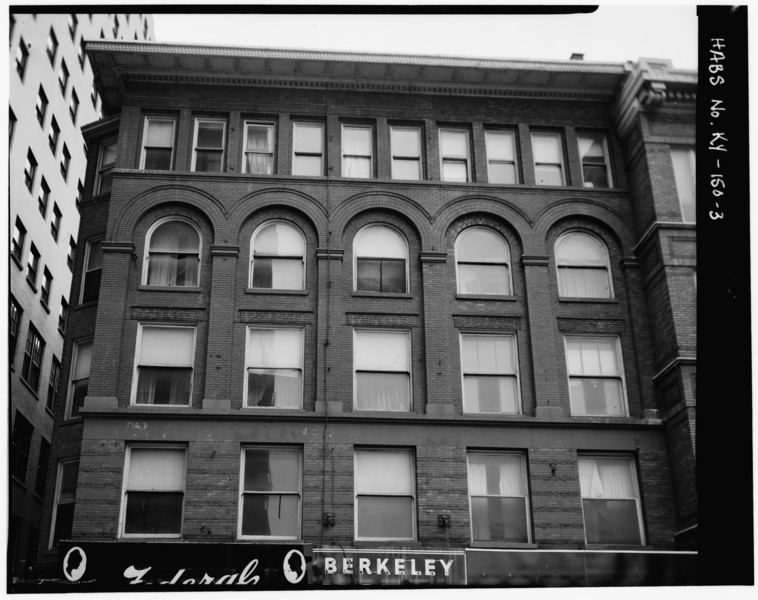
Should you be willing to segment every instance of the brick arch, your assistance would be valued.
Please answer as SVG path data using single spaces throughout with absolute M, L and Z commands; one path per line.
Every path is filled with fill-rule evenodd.
M 568 221 L 573 221 L 572 225 L 582 221 L 594 224 L 606 233 L 618 247 L 622 255 L 629 256 L 633 255 L 634 235 L 629 225 L 618 212 L 598 201 L 581 199 L 566 199 L 551 204 L 540 213 L 535 220 L 535 226 L 534 245 L 540 244 L 541 248 L 536 248 L 535 253 L 545 255 L 552 255 L 552 249 L 548 243 L 551 234 L 555 229 Z
M 131 239 L 133 231 L 138 221 L 145 213 L 158 206 L 171 203 L 189 205 L 207 218 L 211 226 L 214 240 L 218 239 L 220 232 L 224 231 L 227 217 L 224 208 L 216 198 L 200 190 L 186 186 L 169 185 L 153 188 L 132 198 L 123 208 L 114 221 L 113 234 L 113 241 Z
M 433 235 L 431 224 L 431 216 L 418 202 L 399 194 L 387 192 L 363 192 L 346 199 L 333 213 L 332 224 L 335 245 L 345 246 L 344 233 L 349 223 L 360 214 L 370 210 L 385 211 L 399 215 L 411 224 L 419 237 L 422 252 L 432 249 Z
M 240 198 L 233 206 L 229 212 L 229 219 L 228 230 L 232 235 L 231 239 L 237 239 L 237 234 L 248 219 L 261 209 L 279 205 L 290 208 L 301 214 L 311 223 L 319 238 L 319 245 L 324 245 L 328 232 L 328 216 L 326 210 L 318 200 L 306 194 L 286 188 L 270 188 L 251 193 Z
M 436 242 L 443 248 L 446 244 L 446 239 L 451 228 L 459 219 L 474 214 L 491 217 L 504 222 L 514 233 L 522 247 L 523 251 L 527 253 L 528 242 L 531 237 L 532 222 L 524 211 L 507 201 L 500 198 L 489 196 L 476 195 L 460 197 L 446 204 L 434 217 L 435 233 L 439 238 Z

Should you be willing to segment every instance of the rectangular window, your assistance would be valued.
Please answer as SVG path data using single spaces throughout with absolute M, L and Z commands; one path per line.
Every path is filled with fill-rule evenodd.
M 519 184 L 516 142 L 516 135 L 514 131 L 506 130 L 486 130 L 485 139 L 488 167 L 488 183 Z
M 624 385 L 619 340 L 615 337 L 565 337 L 569 381 L 571 412 L 572 416 L 626 416 Z
M 185 448 L 167 447 L 135 447 L 127 448 L 125 472 L 124 496 L 122 504 L 122 536 L 149 537 L 177 537 L 181 535 L 182 529 L 186 452 Z
M 82 37 L 78 46 L 77 55 L 81 68 L 84 69 L 86 53 L 85 48 L 86 43 L 84 37 Z
M 60 165 L 60 171 L 62 176 L 64 180 L 67 180 L 70 165 L 70 161 L 71 157 L 68 149 L 66 144 L 64 143 L 63 147 L 61 160 Z
M 413 453 L 407 450 L 356 450 L 354 463 L 355 483 L 355 540 L 414 540 L 416 527 L 415 518 L 415 471 Z
M 33 189 L 37 166 L 38 164 L 34 155 L 30 149 L 29 149 L 27 154 L 27 158 L 25 163 L 24 174 L 24 179 L 25 185 L 31 193 Z
M 49 548 L 52 549 L 58 547 L 60 540 L 71 539 L 79 464 L 78 460 L 59 461 L 56 482 L 55 506 L 51 528 L 51 534 Z
M 578 458 L 579 475 L 584 518 L 586 540 L 588 544 L 608 544 L 643 545 L 643 540 L 641 510 L 635 469 L 632 458 L 627 456 L 587 456 Z
M 96 189 L 96 194 L 102 194 L 111 192 L 112 182 L 112 170 L 115 164 L 116 156 L 116 140 L 101 144 L 99 156 Z
M 98 300 L 102 273 L 102 240 L 87 242 L 85 254 L 80 304 L 91 302 L 95 302 Z
M 114 38 L 118 38 L 119 29 L 120 25 L 117 15 L 113 15 L 113 24 L 112 29 Z
M 68 312 L 68 303 L 64 297 L 61 297 L 61 302 L 59 314 L 58 328 L 61 333 L 65 334 L 67 322 Z
M 612 182 L 607 141 L 604 135 L 578 135 L 578 144 L 583 176 L 583 183 L 584 187 L 594 187 L 607 188 L 612 187 Z
M 41 288 L 41 296 L 40 300 L 44 305 L 48 305 L 49 303 L 50 296 L 53 279 L 53 277 L 47 267 L 45 267 L 43 276 L 43 280 Z
M 40 190 L 38 198 L 38 209 L 43 219 L 46 217 L 46 213 L 49 201 L 50 189 L 44 177 L 42 177 Z
M 466 182 L 471 181 L 470 154 L 470 146 L 469 131 L 464 129 L 440 129 L 439 134 L 440 144 L 441 172 L 443 181 Z
M 422 172 L 421 151 L 422 147 L 421 136 L 421 128 L 415 127 L 391 126 L 390 131 L 390 137 L 392 161 L 392 179 L 407 180 L 422 180 Z
M 98 96 L 97 85 L 95 81 L 93 80 L 91 88 L 91 100 L 93 107 L 96 107 L 97 103 Z
M 32 389 L 37 392 L 39 385 L 41 366 L 45 343 L 36 329 L 30 322 L 28 332 L 23 361 L 21 376 Z
M 49 378 L 48 391 L 46 401 L 46 408 L 52 413 L 58 396 L 60 386 L 60 375 L 61 365 L 58 359 L 54 355 L 51 364 L 51 369 Z
M 137 404 L 162 405 L 190 405 L 191 401 L 192 381 L 195 347 L 195 328 L 182 326 L 155 326 L 141 325 L 139 332 L 132 403 Z
M 144 21 L 143 32 L 143 39 L 146 40 L 148 39 L 148 25 L 147 20 Z
M 671 155 L 674 171 L 675 181 L 680 204 L 683 222 L 696 223 L 696 188 L 695 184 L 696 168 L 696 157 L 695 150 L 691 148 L 671 148 Z
M 175 132 L 175 120 L 168 118 L 146 117 L 143 136 L 143 147 L 140 168 L 147 170 L 171 170 L 173 163 L 173 155 Z
M 40 497 L 44 497 L 48 469 L 48 465 L 50 457 L 50 451 L 51 447 L 49 442 L 45 438 L 41 438 L 40 442 L 40 446 L 35 484 L 35 494 Z
M 274 174 L 274 168 L 275 136 L 275 126 L 272 124 L 252 122 L 245 122 L 244 159 L 243 172 L 251 174 Z
M 19 43 L 16 49 L 15 60 L 15 68 L 19 76 L 20 76 L 23 80 L 28 59 L 28 51 L 27 46 L 23 39 L 24 38 L 19 38 Z
M 68 14 L 68 28 L 72 41 L 74 38 L 77 30 L 78 22 L 78 17 L 74 14 Z
M 23 312 L 22 308 L 15 299 L 11 297 L 9 309 L 9 361 L 12 366 L 14 362 L 21 320 Z
M 516 414 L 520 412 L 518 371 L 518 364 L 515 335 L 469 334 L 461 334 L 461 357 L 463 384 L 463 413 L 508 414 Z
M 77 185 L 77 195 L 75 199 L 75 203 L 78 211 L 80 210 L 80 206 L 84 198 L 84 187 L 80 179 Z
M 9 148 L 11 148 L 14 135 L 16 123 L 17 123 L 17 119 L 13 110 L 9 106 Z
M 48 137 L 48 145 L 54 157 L 57 152 L 57 144 L 59 140 L 60 132 L 60 128 L 54 116 L 51 120 L 50 131 Z
M 371 178 L 373 171 L 373 131 L 372 126 L 342 125 L 342 176 L 354 178 Z
M 192 170 L 200 172 L 222 172 L 224 163 L 225 133 L 226 121 L 218 119 L 195 119 L 194 142 L 194 149 Z
M 40 84 L 35 109 L 37 119 L 41 127 L 44 127 L 44 122 L 48 105 L 48 99 L 44 90 Z
M 238 538 L 256 538 L 300 539 L 302 484 L 302 453 L 299 449 L 282 447 L 249 447 L 242 450 L 242 468 L 240 498 L 240 508 Z
M 69 270 L 73 271 L 76 253 L 77 244 L 73 237 L 70 237 L 69 248 L 67 256 L 67 265 Z
M 40 255 L 35 245 L 32 242 L 30 249 L 30 253 L 29 260 L 27 266 L 27 279 L 36 289 L 38 271 Z
M 564 166 L 563 139 L 560 133 L 532 133 L 532 141 L 536 184 L 543 186 L 561 186 L 566 185 Z
M 23 250 L 25 243 L 26 233 L 26 229 L 18 217 L 17 217 L 15 222 L 11 247 L 11 254 L 20 264 L 22 260 Z
M 248 332 L 246 360 L 245 407 L 302 408 L 303 331 L 299 329 L 268 329 L 249 327 Z
M 12 476 L 22 483 L 25 483 L 32 437 L 33 433 L 33 425 L 17 410 L 15 414 L 10 449 L 10 471 Z
M 58 207 L 57 203 L 54 203 L 53 212 L 53 216 L 51 220 L 51 234 L 54 240 L 58 240 L 60 229 L 62 215 Z
M 477 453 L 468 454 L 468 484 L 470 501 L 472 542 L 530 543 L 529 529 L 528 489 L 523 453 Z
M 69 72 L 66 65 L 65 60 L 62 60 L 61 65 L 58 72 L 58 77 L 59 87 L 61 92 L 65 97 L 68 82 L 69 80 Z
M 393 411 L 410 411 L 411 405 L 410 340 L 408 331 L 384 331 L 354 330 L 354 365 L 355 375 L 354 390 L 354 406 L 356 410 Z
M 324 125 L 317 123 L 293 123 L 293 146 L 294 150 L 292 171 L 292 175 L 319 176 L 324 175 Z
M 54 65 L 57 54 L 58 44 L 57 37 L 54 32 L 52 26 L 48 35 L 46 46 L 46 51 L 50 61 L 51 65 Z
M 75 418 L 79 416 L 80 409 L 83 405 L 85 397 L 87 396 L 91 362 L 93 342 L 89 340 L 75 343 L 73 347 L 71 381 L 69 388 L 69 397 L 67 411 L 67 418 Z
M 76 123 L 77 113 L 78 115 L 79 101 L 78 96 L 73 88 L 72 93 L 69 102 L 69 111 L 73 122 Z

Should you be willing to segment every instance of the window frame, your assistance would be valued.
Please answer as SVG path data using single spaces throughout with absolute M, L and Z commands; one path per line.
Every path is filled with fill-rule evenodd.
M 48 109 L 49 105 L 49 101 L 47 96 L 42 85 L 40 84 L 38 92 L 37 99 L 35 105 L 35 112 L 38 123 L 39 121 L 40 127 L 44 128 L 44 124 Z
M 61 363 L 54 354 L 51 361 L 51 366 L 48 384 L 48 391 L 45 408 L 52 413 L 54 410 L 55 404 L 60 392 L 61 374 Z
M 57 464 L 56 483 L 49 538 L 47 546 L 48 550 L 52 550 L 59 546 L 60 539 L 56 541 L 56 529 L 59 519 L 59 510 L 60 506 L 76 503 L 76 490 L 78 481 L 79 463 L 79 457 L 74 458 L 67 458 L 59 460 Z M 76 465 L 76 481 L 74 484 L 74 497 L 71 501 L 62 502 L 60 497 L 63 480 L 63 472 L 66 466 Z
M 89 269 L 89 264 L 91 251 L 91 247 L 95 244 L 100 244 L 101 248 L 100 252 L 102 253 L 102 246 L 103 238 L 94 238 L 86 241 L 85 252 L 81 277 L 79 296 L 79 305 L 99 302 L 99 296 L 102 279 L 102 258 L 101 261 L 101 266 L 96 269 Z M 93 299 L 84 299 L 86 285 L 89 274 L 96 271 L 100 271 L 100 281 L 98 284 L 98 288 L 97 297 Z
M 29 460 L 31 456 L 31 446 L 34 435 L 34 427 L 31 421 L 24 416 L 19 409 L 16 409 L 9 441 L 9 475 L 14 479 L 25 486 L 29 469 Z
M 671 158 L 677 197 L 679 205 L 682 222 L 687 223 L 695 224 L 697 215 L 696 164 L 696 149 L 692 146 L 671 146 L 669 150 Z M 692 199 L 686 198 L 688 205 L 685 210 L 685 201 L 683 201 L 683 192 L 680 188 L 680 183 L 688 174 L 679 172 L 676 167 L 676 162 L 674 159 L 674 152 L 679 152 L 686 153 L 692 178 Z M 686 213 L 690 213 L 693 218 L 689 220 Z M 691 207 L 688 206 L 691 202 Z
M 454 243 L 456 278 L 456 294 L 464 296 L 491 296 L 496 298 L 505 296 L 510 297 L 514 295 L 512 272 L 512 264 L 510 246 L 507 239 L 497 230 L 487 226 L 475 225 L 461 230 L 457 235 Z M 462 289 L 462 280 L 459 267 L 461 264 L 466 265 L 501 265 L 505 266 L 507 273 L 506 281 L 508 286 L 507 294 L 493 294 L 481 292 L 479 293 L 467 292 Z M 459 248 L 460 242 L 464 237 L 475 231 L 484 231 L 493 235 L 502 242 L 505 249 L 505 262 L 482 262 L 459 260 Z
M 493 127 L 484 129 L 485 143 L 485 151 L 487 163 L 487 180 L 489 184 L 504 185 L 517 185 L 522 183 L 520 175 L 518 133 L 516 129 L 506 128 L 497 128 Z M 493 158 L 489 157 L 492 153 L 490 149 L 490 135 L 502 135 L 505 134 L 510 135 L 513 153 L 513 161 L 508 161 L 504 159 Z M 491 167 L 494 164 L 500 164 L 513 165 L 514 173 L 514 182 L 505 182 L 493 181 L 493 177 Z
M 424 140 L 421 126 L 394 124 L 390 124 L 390 152 L 391 166 L 390 176 L 392 180 L 407 181 L 421 181 L 424 179 L 423 158 L 423 148 Z M 418 137 L 419 155 L 415 156 L 396 153 L 392 143 L 393 131 L 412 131 L 416 133 Z M 395 176 L 395 165 L 396 161 L 411 162 L 415 162 L 418 168 L 418 177 L 415 179 L 406 179 Z
M 74 266 L 76 258 L 77 244 L 76 240 L 74 240 L 73 236 L 70 236 L 69 244 L 69 248 L 67 256 L 67 265 L 70 271 L 73 271 Z
M 188 446 L 179 444 L 127 444 L 125 455 L 118 530 L 118 538 L 150 538 L 173 539 L 182 538 L 184 530 L 185 505 L 187 494 L 187 464 Z M 128 500 L 128 493 L 136 490 L 130 490 L 129 483 L 129 472 L 131 461 L 131 456 L 134 449 L 143 450 L 182 450 L 184 457 L 184 467 L 182 475 L 182 490 L 160 490 L 160 492 L 182 492 L 182 502 L 180 520 L 180 531 L 176 533 L 126 533 L 126 516 Z
M 353 327 L 353 334 L 352 370 L 353 378 L 353 412 L 367 412 L 412 413 L 414 405 L 413 388 L 413 362 L 412 333 L 411 329 L 395 328 L 359 327 Z M 406 341 L 406 347 L 408 370 L 404 371 L 374 370 L 358 369 L 356 362 L 358 343 L 358 338 L 362 332 L 372 333 L 393 334 L 404 334 Z M 397 410 L 376 408 L 358 408 L 358 372 L 367 373 L 378 373 L 407 374 L 408 378 L 408 397 L 407 408 Z
M 600 133 L 596 133 L 584 131 L 578 131 L 576 135 L 577 139 L 577 149 L 579 153 L 579 159 L 582 175 L 582 183 L 583 187 L 604 190 L 614 188 L 614 183 L 611 165 L 611 158 L 607 135 Z M 604 165 L 608 182 L 606 187 L 595 187 L 592 183 L 587 181 L 585 174 L 585 162 L 581 156 L 580 143 L 582 139 L 598 140 L 602 143 Z M 594 166 L 599 166 L 599 162 L 598 164 Z
M 78 96 L 74 88 L 72 88 L 72 92 L 69 101 L 69 112 L 72 120 L 75 125 L 77 117 L 80 103 Z
M 150 146 L 149 148 L 147 144 L 149 132 L 151 122 L 170 122 L 172 126 L 171 141 L 171 152 L 168 169 L 164 170 L 173 170 L 174 166 L 176 139 L 176 130 L 177 118 L 170 116 L 146 115 L 143 120 L 143 130 L 140 156 L 139 169 L 145 170 L 147 155 L 148 150 L 156 148 L 165 149 L 167 146 Z
M 471 132 L 468 127 L 458 126 L 440 126 L 438 129 L 438 137 L 440 161 L 440 180 L 453 183 L 469 183 L 473 182 Z M 466 153 L 465 157 L 458 155 L 452 155 L 444 151 L 443 134 L 447 132 L 465 134 L 466 146 Z M 452 163 L 464 163 L 466 167 L 466 179 L 463 181 L 445 179 L 445 167 L 446 161 Z
M 78 19 L 75 14 L 71 13 L 68 16 L 67 26 L 72 40 L 74 40 L 76 33 L 78 25 Z
M 528 544 L 532 543 L 533 538 L 530 503 L 530 492 L 528 470 L 527 451 L 481 449 L 467 451 L 466 461 L 467 465 L 467 490 L 469 509 L 469 520 L 471 540 L 472 544 L 502 545 L 524 543 Z M 473 497 L 494 498 L 524 498 L 525 510 L 523 514 L 527 536 L 527 540 L 523 542 L 510 540 L 474 540 L 474 514 L 472 501 Z M 522 487 L 524 491 L 523 496 L 515 496 L 487 494 L 473 494 L 470 486 L 471 466 L 471 455 L 499 457 L 506 456 L 517 456 L 520 460 L 520 471 Z
M 326 127 L 325 123 L 317 121 L 297 120 L 292 120 L 292 146 L 293 148 L 291 174 L 295 176 L 312 177 L 324 177 L 326 166 Z M 318 128 L 321 132 L 321 148 L 319 153 L 298 151 L 298 141 L 297 132 L 299 128 L 307 128 L 305 127 Z M 298 156 L 313 157 L 318 157 L 320 160 L 320 173 L 316 175 L 296 173 L 296 168 Z
M 41 334 L 31 322 L 29 322 L 27 332 L 27 338 L 24 350 L 24 357 L 22 361 L 21 378 L 37 395 L 41 381 L 42 365 L 44 359 L 45 341 Z
M 244 131 L 243 135 L 242 158 L 242 173 L 250 175 L 276 175 L 277 135 L 277 129 L 276 122 L 272 121 L 251 119 L 245 119 L 243 123 Z M 272 142 L 271 151 L 248 150 L 247 146 L 249 127 L 260 127 L 270 131 Z M 261 173 L 248 170 L 247 159 L 248 154 L 270 156 L 270 173 Z
M 192 150 L 191 171 L 201 173 L 225 173 L 226 148 L 227 140 L 227 119 L 219 117 L 194 117 Z M 220 148 L 212 148 L 198 147 L 198 138 L 199 126 L 201 122 L 204 123 L 220 123 L 223 125 L 222 132 L 222 140 Z M 196 171 L 197 161 L 197 154 L 198 150 L 205 151 L 211 151 L 220 152 L 220 167 L 218 171 Z
M 615 294 L 610 259 L 610 251 L 605 241 L 594 233 L 579 229 L 572 229 L 562 233 L 558 237 L 553 245 L 553 252 L 555 257 L 556 271 L 556 277 L 558 285 L 558 293 L 559 299 L 568 299 L 597 300 L 601 301 L 615 298 Z M 605 270 L 608 289 L 608 296 L 571 296 L 566 294 L 561 282 L 560 274 L 562 269 L 569 270 Z M 587 265 L 569 265 L 561 264 L 562 259 L 559 255 L 559 247 L 562 242 L 572 236 L 584 236 L 592 240 L 599 245 L 603 253 L 606 262 L 603 266 Z
M 60 137 L 60 128 L 57 121 L 54 115 L 51 120 L 48 137 L 48 145 L 54 157 L 56 156 L 57 152 L 57 147 Z
M 238 498 L 238 513 L 236 539 L 241 540 L 297 540 L 302 539 L 303 509 L 303 479 L 304 453 L 302 447 L 292 446 L 242 444 L 240 455 L 240 474 Z M 298 500 L 297 516 L 298 514 L 297 534 L 293 536 L 259 535 L 247 535 L 243 534 L 244 499 L 246 494 L 251 495 L 276 495 L 280 496 L 291 495 L 297 496 Z M 294 451 L 298 454 L 298 491 L 255 490 L 245 491 L 245 470 L 248 450 L 261 450 Z
M 23 309 L 16 299 L 11 294 L 10 296 L 8 328 L 9 338 L 9 363 L 12 368 L 15 363 L 15 356 L 18 346 L 18 341 L 20 330 L 21 322 L 23 318 Z
M 41 256 L 34 243 L 32 242 L 30 246 L 29 259 L 27 263 L 26 276 L 28 283 L 29 281 L 36 290 L 37 280 Z
M 53 275 L 46 266 L 43 270 L 43 278 L 42 283 L 40 287 L 40 301 L 43 305 L 48 306 L 51 294 L 53 281 Z
M 202 265 L 203 237 L 202 232 L 199 226 L 191 220 L 180 215 L 170 215 L 159 219 L 152 224 L 145 235 L 144 255 L 141 282 L 141 285 L 153 288 L 164 288 L 168 287 L 179 290 L 191 290 L 199 288 Z M 193 228 L 196 232 L 198 236 L 197 261 L 197 280 L 194 286 L 162 285 L 154 285 L 148 283 L 149 260 L 151 255 L 158 254 L 174 254 L 170 252 L 155 252 L 151 250 L 151 243 L 153 235 L 161 226 L 174 221 L 183 223 Z
M 68 175 L 69 175 L 71 156 L 66 144 L 64 142 L 63 146 L 60 164 L 60 171 L 64 181 L 67 181 Z
M 46 53 L 49 59 L 50 64 L 54 66 L 57 55 L 59 44 L 52 25 L 49 30 L 46 42 Z
M 193 399 L 196 369 L 195 367 L 197 347 L 198 326 L 186 324 L 146 321 L 138 324 L 134 355 L 134 365 L 131 383 L 130 406 L 137 407 L 189 408 L 193 406 Z M 192 359 L 191 364 L 179 368 L 190 369 L 190 378 L 187 404 L 145 403 L 137 403 L 137 396 L 139 381 L 139 367 L 161 367 L 167 365 L 140 364 L 140 359 L 143 331 L 145 327 L 156 329 L 174 329 L 193 330 L 193 340 L 190 355 Z
M 88 344 L 93 347 L 94 338 L 89 337 L 76 340 L 72 343 L 70 367 L 68 377 L 66 405 L 64 419 L 68 420 L 80 417 L 79 411 L 81 407 L 76 407 L 76 414 L 74 414 L 74 395 L 75 385 L 86 378 L 74 379 L 77 370 L 80 350 L 81 346 Z M 89 381 L 91 374 L 91 365 L 92 349 L 90 349 L 90 368 L 86 377 L 89 387 Z
M 410 270 L 409 266 L 410 258 L 410 250 L 409 243 L 404 233 L 394 226 L 387 223 L 377 222 L 373 222 L 362 227 L 355 235 L 353 241 L 353 292 L 383 295 L 410 294 Z M 368 260 L 391 261 L 402 260 L 384 256 L 358 256 L 358 246 L 360 239 L 368 230 L 374 228 L 383 228 L 388 230 L 397 235 L 400 239 L 404 247 L 405 254 L 404 258 L 405 282 L 405 291 L 399 292 L 378 290 L 362 290 L 358 288 L 358 263 L 360 259 Z M 380 289 L 382 284 L 380 275 Z
M 19 268 L 22 268 L 24 252 L 24 248 L 27 234 L 27 230 L 18 216 L 17 216 L 14 224 L 14 228 L 11 240 L 11 256 L 17 260 L 19 264 Z
M 117 139 L 113 138 L 102 142 L 98 150 L 97 170 L 95 180 L 96 178 L 94 189 L 96 190 L 94 195 L 99 195 L 112 192 L 112 172 L 115 167 L 117 156 Z M 114 157 L 113 162 L 103 166 L 103 157 L 106 149 L 114 146 Z M 111 174 L 111 187 L 105 191 L 102 190 L 103 175 L 107 173 Z
M 304 406 L 304 400 L 305 378 L 304 370 L 305 364 L 305 328 L 301 326 L 288 326 L 274 325 L 256 324 L 246 326 L 245 349 L 245 358 L 242 409 L 269 410 L 273 409 L 280 410 L 302 410 Z M 257 331 L 277 331 L 281 330 L 294 331 L 298 331 L 300 335 L 300 382 L 299 405 L 294 407 L 270 406 L 257 406 L 248 404 L 248 370 L 258 368 L 279 369 L 296 370 L 291 367 L 262 367 L 248 366 L 248 350 L 250 342 L 250 337 Z
M 540 131 L 531 131 L 534 176 L 535 178 L 535 185 L 539 187 L 564 187 L 569 185 L 566 169 L 565 145 L 563 132 L 555 131 Z M 540 161 L 538 159 L 534 141 L 536 137 L 549 137 L 558 139 L 559 163 Z M 537 170 L 540 165 L 553 166 L 558 166 L 560 170 L 561 184 L 550 184 L 540 183 L 537 174 Z
M 59 317 L 58 328 L 62 335 L 66 335 L 65 334 L 67 327 L 67 322 L 69 309 L 69 305 L 65 297 L 61 296 L 61 302 L 59 312 Z
M 470 330 L 464 330 L 459 332 L 459 343 L 461 375 L 461 396 L 462 404 L 461 408 L 464 415 L 468 414 L 475 415 L 523 415 L 523 408 L 521 391 L 520 368 L 518 346 L 518 338 L 516 332 L 501 332 Z M 474 376 L 481 375 L 489 377 L 512 377 L 515 379 L 516 397 L 516 412 L 496 412 L 474 411 L 466 410 L 466 387 L 465 383 L 467 374 L 464 367 L 464 337 L 473 337 L 510 338 L 512 346 L 513 358 L 515 368 L 514 373 L 501 373 L 497 372 L 489 373 L 482 373 L 478 372 L 469 374 Z
M 584 334 L 564 333 L 563 336 L 569 399 L 570 417 L 605 418 L 622 418 L 630 416 L 628 401 L 628 395 L 625 377 L 625 366 L 620 336 L 615 334 L 604 335 L 600 334 Z M 621 406 L 622 414 L 588 414 L 575 412 L 571 391 L 571 379 L 591 379 L 616 380 L 620 383 Z M 616 360 L 619 370 L 618 375 L 575 374 L 571 373 L 568 348 L 569 340 L 583 340 L 589 340 L 598 339 L 615 341 Z
M 600 544 L 600 545 L 629 546 L 640 547 L 645 545 L 646 541 L 644 518 L 642 507 L 641 491 L 639 483 L 639 476 L 635 458 L 632 454 L 623 454 L 588 452 L 581 452 L 577 454 L 577 471 L 579 467 L 580 460 L 627 459 L 629 466 L 629 473 L 632 484 L 632 491 L 637 495 L 633 498 L 618 498 L 614 497 L 610 499 L 634 500 L 636 509 L 637 520 L 637 524 L 640 536 L 640 544 L 626 544 L 615 542 L 605 541 L 589 542 L 587 538 L 587 525 L 585 517 L 585 499 L 594 499 L 591 497 L 585 497 L 580 487 L 580 493 L 582 504 L 582 512 L 585 540 L 585 544 L 592 546 Z
M 57 204 L 54 201 L 53 211 L 53 215 L 51 219 L 51 234 L 54 240 L 57 242 L 59 238 L 61 222 L 62 222 L 62 214 Z
M 15 56 L 15 69 L 22 81 L 24 80 L 25 72 L 28 62 L 28 58 L 29 54 L 26 43 L 24 42 L 23 37 L 21 37 L 17 46 Z
M 36 177 L 36 173 L 38 166 L 38 162 L 30 147 L 28 150 L 24 168 L 24 178 L 25 186 L 31 194 L 33 192 Z
M 374 151 L 375 138 L 375 129 L 373 125 L 362 123 L 341 123 L 341 130 L 340 146 L 341 154 L 341 176 L 346 178 L 355 179 L 371 179 L 375 177 L 374 158 L 375 150 Z M 368 131 L 369 135 L 369 143 L 368 154 L 347 154 L 345 150 L 345 134 L 346 130 L 355 130 Z M 365 177 L 361 177 L 346 175 L 346 159 L 355 159 L 368 160 L 369 169 L 369 174 Z
M 61 64 L 58 71 L 58 78 L 59 88 L 63 96 L 65 97 L 67 90 L 68 85 L 70 78 L 70 73 L 65 62 L 65 59 L 62 59 Z
M 34 491 L 35 497 L 44 498 L 45 494 L 46 483 L 50 454 L 51 456 L 51 443 L 41 434 L 38 456 L 38 461 L 35 480 Z
M 415 542 L 418 538 L 418 498 L 416 453 L 412 448 L 394 447 L 354 447 L 353 456 L 354 487 L 353 491 L 354 519 L 354 540 L 360 542 L 379 542 L 398 541 Z M 359 493 L 357 482 L 358 464 L 358 453 L 379 453 L 386 454 L 391 453 L 406 454 L 409 459 L 411 482 L 411 492 L 410 496 L 406 494 L 387 493 L 381 494 L 367 494 Z M 412 536 L 408 538 L 384 537 L 359 537 L 359 496 L 380 497 L 390 497 L 411 498 L 411 518 Z
M 256 227 L 251 237 L 250 246 L 250 263 L 248 284 L 249 288 L 259 290 L 279 290 L 283 289 L 290 290 L 306 290 L 307 272 L 307 263 L 306 259 L 307 253 L 307 240 L 303 231 L 292 222 L 281 219 L 272 219 L 263 222 Z M 274 287 L 264 288 L 254 286 L 254 272 L 256 256 L 260 258 L 280 258 L 296 260 L 298 255 L 267 254 L 263 253 L 256 255 L 255 250 L 255 243 L 258 235 L 267 227 L 275 224 L 280 224 L 288 227 L 295 231 L 302 239 L 303 251 L 302 256 L 299 256 L 302 264 L 302 279 L 301 286 L 297 288 L 278 288 Z

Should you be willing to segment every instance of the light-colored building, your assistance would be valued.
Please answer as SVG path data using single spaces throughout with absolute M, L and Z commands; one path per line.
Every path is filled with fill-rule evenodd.
M 40 530 L 40 516 L 45 492 L 54 493 L 56 468 L 48 468 L 68 309 L 71 304 L 69 294 L 80 218 L 79 203 L 82 196 L 87 157 L 81 127 L 103 117 L 103 106 L 94 82 L 93 71 L 86 52 L 86 42 L 99 39 L 154 40 L 152 16 L 139 14 L 10 14 L 9 70 L 9 185 L 10 287 L 9 350 L 11 402 L 11 440 L 9 550 L 14 577 L 26 575 L 39 545 L 44 546 L 50 532 Z

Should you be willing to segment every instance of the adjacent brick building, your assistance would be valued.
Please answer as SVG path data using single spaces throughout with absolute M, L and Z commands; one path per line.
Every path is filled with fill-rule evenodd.
M 215 544 L 312 544 L 314 584 L 376 582 L 365 568 L 381 552 L 465 560 L 468 568 L 439 582 L 493 585 L 692 584 L 691 551 L 697 547 L 694 490 L 694 106 L 695 74 L 652 59 L 633 64 L 509 61 L 204 47 L 100 41 L 87 46 L 110 117 L 85 129 L 90 155 L 72 294 L 73 309 L 63 361 L 68 401 L 60 404 L 53 459 L 72 476 L 66 496 L 58 485 L 46 512 L 47 528 L 73 507 L 72 541 L 123 547 L 137 542 Z M 334 553 L 355 558 L 356 572 L 330 570 Z M 529 564 L 549 549 L 551 570 Z M 391 573 L 382 582 L 396 583 L 409 573 Z

